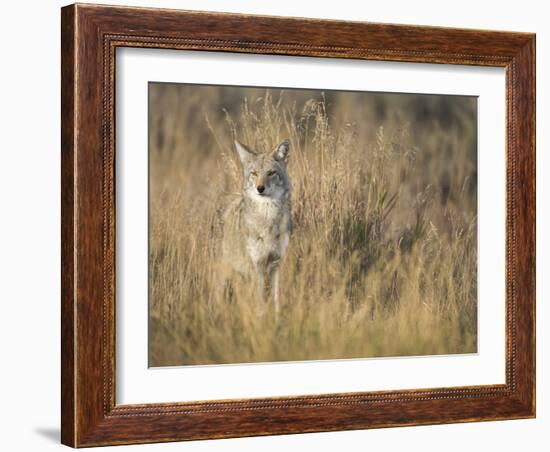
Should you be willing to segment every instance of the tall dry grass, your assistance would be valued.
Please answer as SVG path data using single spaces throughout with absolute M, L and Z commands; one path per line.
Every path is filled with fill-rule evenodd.
M 263 89 L 150 84 L 150 253 L 149 362 L 152 366 L 464 353 L 476 351 L 477 325 L 477 244 L 476 103 L 474 98 Z M 291 139 L 290 175 L 293 187 L 292 202 L 293 234 L 280 271 L 280 314 L 259 305 L 254 287 L 235 281 L 233 297 L 227 298 L 216 284 L 210 233 L 225 195 L 240 190 L 240 168 L 231 143 L 235 137 L 254 148 L 269 150 L 286 138 Z

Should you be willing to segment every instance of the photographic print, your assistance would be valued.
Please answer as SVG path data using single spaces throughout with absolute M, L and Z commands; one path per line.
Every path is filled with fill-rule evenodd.
M 316 90 L 273 87 L 216 86 L 149 82 L 149 367 L 345 359 L 475 353 L 477 349 L 477 97 L 469 96 Z
M 536 417 L 536 151 L 536 35 L 529 33 L 219 13 L 79 4 L 61 8 L 61 442 L 72 447 L 118 445 L 528 418 Z

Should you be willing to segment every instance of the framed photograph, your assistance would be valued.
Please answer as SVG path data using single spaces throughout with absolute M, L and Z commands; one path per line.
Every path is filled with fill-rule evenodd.
M 535 38 L 534 34 L 75 4 L 62 8 L 62 443 L 77 447 L 523 418 L 535 417 Z

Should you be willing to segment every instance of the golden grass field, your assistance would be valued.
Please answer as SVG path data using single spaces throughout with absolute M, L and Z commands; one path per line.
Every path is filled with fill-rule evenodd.
M 150 183 L 149 216 L 149 366 L 307 360 L 391 356 L 469 353 L 477 351 L 477 99 L 462 97 L 201 86 L 150 83 L 149 88 L 149 163 Z M 293 231 L 287 253 L 281 265 L 279 314 L 267 305 L 260 307 L 254 287 L 236 281 L 232 298 L 216 287 L 215 269 L 209 235 L 225 195 L 239 191 L 241 170 L 233 144 L 234 138 L 255 148 L 269 150 L 286 138 L 292 142 L 289 169 L 292 185 L 292 213 Z

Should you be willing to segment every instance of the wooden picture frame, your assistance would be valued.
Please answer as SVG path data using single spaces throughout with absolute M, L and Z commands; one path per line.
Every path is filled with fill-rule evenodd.
M 535 417 L 535 38 L 533 34 L 289 18 L 73 4 L 62 9 L 62 345 L 61 349 L 62 421 L 62 443 L 76 447 L 341 430 L 476 421 L 529 418 Z M 336 394 L 202 402 L 181 402 L 141 405 L 116 405 L 115 400 L 115 114 L 115 50 L 119 47 L 138 47 L 303 56 L 502 67 L 506 69 L 506 383 L 501 385 Z

